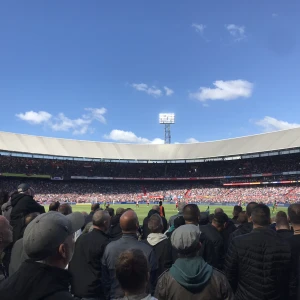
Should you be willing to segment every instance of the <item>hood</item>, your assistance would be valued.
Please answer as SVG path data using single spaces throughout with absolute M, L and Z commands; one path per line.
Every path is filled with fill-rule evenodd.
M 197 293 L 203 290 L 203 289 L 209 281 L 212 275 L 213 269 L 210 265 L 205 262 L 202 257 L 195 257 L 193 258 L 178 258 L 171 268 L 169 272 L 178 283 L 182 286 L 189 291 L 193 293 Z
M 167 236 L 165 234 L 159 233 L 152 233 L 150 234 L 149 234 L 147 238 L 147 242 L 152 246 L 154 246 L 161 242 L 162 242 L 162 241 L 167 239 Z
M 1 299 L 6 300 L 36 300 L 43 299 L 57 292 L 65 291 L 68 292 L 70 281 L 70 276 L 68 271 L 50 266 L 40 263 L 27 260 L 21 266 L 19 270 L 1 284 L 0 289 Z
M 31 198 L 32 200 L 32 196 L 31 196 L 24 194 L 18 194 L 16 195 L 11 199 L 11 203 L 12 207 L 16 206 L 17 203 L 21 200 L 23 200 L 23 198 Z
M 160 213 L 156 210 L 151 209 L 149 212 L 147 217 L 149 218 L 153 215 L 157 213 L 158 214 Z
M 115 215 L 115 216 L 111 218 L 111 226 L 115 226 L 120 223 L 120 219 L 121 215 Z
M 253 229 L 253 223 L 251 222 L 243 224 L 237 228 L 239 229 L 237 230 L 240 230 L 241 233 L 244 234 L 250 233 Z

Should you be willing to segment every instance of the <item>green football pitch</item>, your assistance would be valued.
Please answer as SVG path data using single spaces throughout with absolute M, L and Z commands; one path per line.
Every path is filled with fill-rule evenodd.
M 127 208 L 131 208 L 136 211 L 137 214 L 139 219 L 140 224 L 142 224 L 143 220 L 148 214 L 149 211 L 153 205 L 151 205 L 148 208 L 146 204 L 140 204 L 140 208 L 136 208 L 136 204 L 114 204 L 116 205 L 111 205 L 109 206 L 115 209 L 115 210 L 120 207 Z M 165 211 L 167 220 L 173 215 L 177 214 L 177 212 L 175 208 L 175 204 L 164 204 Z M 222 208 L 227 215 L 231 218 L 232 216 L 233 207 L 231 206 L 210 206 L 210 213 L 214 213 L 215 208 L 220 207 Z M 84 205 L 76 205 L 72 206 L 73 212 L 77 211 L 81 212 L 85 212 L 89 213 L 90 211 L 91 206 L 90 204 L 86 204 Z M 206 211 L 207 207 L 208 206 L 199 206 L 200 210 L 202 212 Z M 280 210 L 287 212 L 287 208 L 278 208 L 278 212 Z M 272 208 L 270 208 L 271 210 L 272 212 Z M 245 210 L 244 206 L 243 209 Z

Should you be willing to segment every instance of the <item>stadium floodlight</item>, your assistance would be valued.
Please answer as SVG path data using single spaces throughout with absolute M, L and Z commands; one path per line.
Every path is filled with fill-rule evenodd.
M 165 144 L 170 144 L 171 142 L 171 124 L 175 124 L 175 114 L 173 113 L 160 113 L 159 116 L 159 123 L 165 125 Z

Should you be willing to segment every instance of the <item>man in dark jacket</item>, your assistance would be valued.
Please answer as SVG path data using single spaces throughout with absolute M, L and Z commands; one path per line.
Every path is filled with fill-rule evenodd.
M 243 211 L 242 207 L 238 205 L 235 205 L 233 211 L 232 215 L 233 214 L 232 222 L 237 225 L 238 224 L 237 220 L 239 216 L 239 213 Z
M 228 247 L 230 246 L 232 239 L 238 236 L 249 233 L 251 232 L 253 228 L 253 224 L 251 220 L 251 214 L 254 208 L 256 207 L 257 203 L 255 202 L 249 202 L 246 208 L 246 212 L 248 219 L 248 223 L 240 225 L 230 236 L 228 243 Z
M 116 272 L 115 268 L 116 262 L 120 254 L 125 251 L 131 249 L 140 249 L 144 253 L 147 258 L 149 264 L 150 282 L 151 286 L 151 290 L 154 291 L 157 278 L 157 268 L 158 270 L 157 261 L 153 249 L 149 246 L 137 240 L 137 231 L 139 227 L 138 219 L 136 213 L 132 210 L 128 210 L 121 216 L 120 221 L 120 225 L 122 229 L 123 235 L 119 240 L 109 243 L 106 248 L 102 260 L 102 274 L 103 282 L 105 289 L 105 294 L 107 298 L 112 299 L 116 299 L 124 297 L 124 293 L 121 288 L 120 284 L 116 278 Z
M 270 211 L 269 207 L 263 204 L 258 204 L 253 210 L 251 216 L 253 224 L 253 232 L 234 238 L 232 241 L 226 257 L 224 269 L 231 286 L 235 293 L 235 300 L 259 300 L 263 299 L 282 300 L 288 299 L 290 282 L 289 273 L 291 266 L 291 252 L 289 244 L 278 236 L 274 230 L 270 229 Z
M 161 233 L 163 226 L 161 217 L 157 214 L 155 214 L 150 217 L 148 224 L 148 226 L 150 233 L 147 238 L 146 243 L 153 248 L 158 262 L 158 267 L 157 276 L 159 277 L 163 272 L 171 267 L 173 262 L 172 257 L 172 246 L 170 241 L 165 234 Z
M 290 226 L 287 217 L 276 217 L 276 224 L 275 228 L 278 236 L 284 239 L 288 239 L 292 237 L 293 236 L 293 232 L 290 228 Z
M 113 241 L 117 240 L 122 237 L 122 230 L 120 226 L 120 218 L 123 213 L 124 213 L 125 209 L 123 208 L 118 208 L 116 211 L 116 215 L 111 218 L 111 224 L 108 233 L 111 241 Z
M 159 214 L 159 211 L 160 209 L 158 205 L 154 205 L 150 211 L 149 211 L 148 215 L 143 221 L 143 230 L 142 239 L 145 240 L 148 236 L 150 233 L 148 226 L 148 222 L 150 218 L 153 214 Z M 163 216 L 162 218 L 163 226 L 162 233 L 166 232 L 168 228 L 168 224 L 166 219 Z
M 218 267 L 218 259 L 216 256 L 214 246 L 205 233 L 202 233 L 200 237 L 200 241 L 202 245 L 199 253 L 200 255 L 206 262 L 214 267 Z M 200 211 L 197 205 L 195 204 L 189 204 L 184 207 L 183 212 L 183 216 L 185 220 L 185 224 L 192 224 L 198 227 L 199 227 L 200 215 Z
M 34 195 L 34 191 L 28 184 L 24 183 L 18 186 L 18 193 L 13 196 L 11 200 L 12 209 L 10 217 L 11 221 L 10 222 L 13 228 L 13 242 L 15 242 L 22 237 L 24 232 L 25 226 L 25 216 L 31 213 L 37 212 L 41 214 L 46 212 L 45 211 L 44 207 L 40 205 L 33 199 Z
M 224 275 L 205 262 L 201 256 L 199 256 L 199 250 L 201 246 L 200 239 L 201 234 L 198 226 L 190 225 L 183 225 L 174 231 L 171 238 L 172 246 L 177 250 L 179 257 L 170 269 L 170 270 L 163 273 L 158 282 L 155 293 L 155 297 L 159 300 L 179 300 L 186 299 L 193 300 L 199 299 L 222 300 L 233 300 L 234 298 L 231 288 L 228 281 Z
M 94 212 L 93 219 L 93 230 L 86 234 L 80 236 L 76 242 L 74 254 L 69 266 L 69 272 L 72 274 L 71 289 L 72 294 L 79 298 L 90 299 L 105 299 L 102 285 L 101 274 L 102 274 L 101 269 L 102 266 L 101 261 L 105 248 L 109 242 L 109 237 L 106 233 L 110 225 L 110 216 L 108 211 L 99 211 Z
M 225 253 L 224 240 L 221 234 L 224 229 L 226 224 L 228 221 L 228 217 L 225 213 L 221 212 L 222 213 L 218 213 L 214 214 L 214 217 L 211 224 L 200 226 L 200 231 L 206 235 L 209 240 L 213 243 L 217 260 L 217 269 L 222 270 L 224 262 L 225 257 Z
M 3 281 L 0 285 L 0 290 L 1 300 L 63 300 L 74 299 L 69 291 L 70 279 L 69 271 L 64 270 L 72 257 L 74 249 L 74 243 L 73 234 L 83 226 L 84 222 L 84 218 L 82 214 L 78 212 L 65 216 L 56 212 L 49 212 L 40 215 L 28 225 L 24 233 L 23 241 L 24 243 L 24 249 L 30 259 L 24 262 L 19 269 L 14 275 Z

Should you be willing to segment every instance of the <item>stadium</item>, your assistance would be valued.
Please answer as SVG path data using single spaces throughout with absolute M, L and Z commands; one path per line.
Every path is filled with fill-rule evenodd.
M 137 202 L 141 204 L 148 202 L 155 203 L 162 199 L 167 207 L 167 214 L 173 214 L 175 201 L 184 201 L 188 203 L 197 203 L 202 208 L 212 205 L 224 206 L 229 215 L 232 210 L 231 206 L 245 204 L 251 201 L 262 202 L 272 206 L 275 201 L 278 206 L 285 207 L 298 201 L 300 192 L 299 180 L 300 168 L 300 128 L 225 140 L 190 144 L 165 144 L 161 145 L 145 144 L 125 144 L 72 140 L 43 137 L 1 132 L 0 136 L 1 188 L 8 191 L 14 191 L 20 182 L 28 182 L 34 187 L 36 194 L 35 199 L 45 205 L 53 201 L 68 202 L 78 206 L 78 210 L 89 211 L 90 203 L 103 203 L 131 205 Z M 142 219 L 147 213 L 147 209 L 140 214 Z

